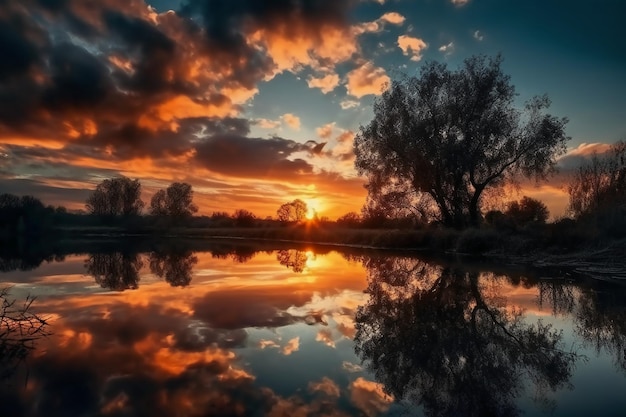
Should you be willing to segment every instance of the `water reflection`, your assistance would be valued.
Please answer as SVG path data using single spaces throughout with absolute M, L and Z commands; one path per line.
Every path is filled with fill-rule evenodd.
M 143 261 L 140 254 L 124 251 L 122 252 L 100 253 L 91 254 L 85 262 L 85 266 L 87 273 L 93 276 L 98 284 L 102 287 L 116 291 L 123 291 L 127 289 L 134 289 L 138 288 L 139 276 L 139 271 L 143 266 Z
M 190 284 L 192 277 L 192 272 L 194 267 L 199 260 L 191 251 L 183 249 L 168 251 L 154 251 L 149 254 L 149 264 L 151 272 L 168 282 L 172 286 L 184 287 Z
M 578 308 L 575 314 L 577 332 L 589 346 L 593 347 L 597 352 L 606 351 L 614 358 L 615 366 L 626 373 L 626 290 L 616 291 L 612 288 L 599 291 L 584 291 L 579 298 Z
M 522 319 L 522 309 L 507 305 L 507 300 L 491 289 L 481 274 L 451 267 L 441 267 L 427 264 L 418 260 L 404 258 L 372 259 L 367 262 L 370 300 L 357 311 L 355 349 L 379 382 L 384 384 L 386 391 L 398 399 L 408 400 L 421 405 L 428 416 L 510 416 L 520 414 L 515 402 L 528 380 L 536 386 L 537 399 L 549 405 L 547 393 L 567 386 L 578 356 L 563 349 L 561 333 L 540 321 L 532 325 Z
M 299 273 L 303 272 L 306 266 L 308 258 L 307 252 L 301 250 L 293 249 L 289 249 L 287 250 L 280 250 L 276 251 L 276 258 L 280 264 L 285 266 L 290 269 L 294 272 Z
M 320 251 L 304 246 L 263 249 L 248 242 L 242 247 L 227 242 L 205 243 L 173 241 L 122 245 L 114 242 L 88 256 L 68 254 L 63 264 L 44 264 L 35 272 L 9 272 L 0 276 L 20 291 L 38 291 L 37 309 L 53 319 L 54 333 L 33 357 L 28 386 L 0 387 L 0 416 L 137 415 L 182 416 L 207 415 L 374 416 L 395 415 L 403 411 L 393 399 L 404 400 L 419 415 L 518 415 L 537 415 L 524 398 L 534 396 L 542 408 L 551 406 L 550 400 L 559 400 L 555 414 L 568 415 L 566 396 L 572 380 L 578 385 L 588 379 L 569 347 L 582 345 L 599 350 L 602 363 L 624 367 L 626 297 L 623 292 L 575 281 L 538 280 L 523 272 L 502 274 L 479 272 L 476 266 L 426 262 L 413 258 L 391 256 L 387 253 Z M 602 401 L 625 410 L 626 400 L 616 396 L 598 399 L 580 388 L 574 393 L 602 415 Z M 622 374 L 602 369 L 603 382 L 621 393 L 626 387 Z M 105 290 L 93 287 L 94 278 L 84 275 L 85 267 Z M 362 358 L 367 368 L 358 366 Z

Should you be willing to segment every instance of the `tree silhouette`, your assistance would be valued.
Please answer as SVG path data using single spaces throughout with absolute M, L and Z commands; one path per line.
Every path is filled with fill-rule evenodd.
M 542 224 L 546 222 L 549 216 L 549 212 L 546 205 L 540 201 L 526 196 L 525 196 L 519 201 L 513 201 L 509 203 L 504 214 L 510 218 L 516 226 L 524 226 L 530 224 L 537 223 Z
M 561 350 L 561 334 L 540 321 L 532 326 L 523 320 L 521 311 L 506 307 L 506 301 L 482 286 L 480 274 L 453 268 L 433 266 L 418 260 L 389 258 L 368 261 L 369 285 L 367 291 L 371 296 L 368 304 L 359 308 L 356 317 L 355 350 L 380 382 L 384 384 L 385 390 L 399 400 L 409 400 L 421 405 L 428 416 L 514 416 L 519 414 L 514 401 L 521 393 L 527 380 L 536 385 L 538 393 L 544 394 L 567 385 L 577 356 Z
M 16 300 L 9 297 L 9 287 L 0 288 L 0 382 L 11 377 L 20 363 L 24 361 L 35 346 L 36 341 L 41 338 L 49 335 L 47 318 L 36 315 L 31 310 L 31 305 L 35 298 L 29 297 L 20 305 L 16 305 Z
M 149 265 L 151 272 L 160 277 L 165 279 L 171 286 L 178 286 L 183 287 L 189 285 L 191 281 L 193 268 L 199 259 L 190 251 L 186 250 L 173 250 L 162 252 L 151 252 L 149 256 Z
M 102 181 L 90 195 L 86 202 L 86 209 L 91 214 L 106 217 L 139 215 L 145 204 L 141 199 L 141 185 L 138 179 L 132 180 L 123 176 Z
M 303 201 L 299 199 L 296 199 L 291 202 L 281 205 L 277 211 L 277 217 L 279 221 L 286 222 L 298 222 L 304 220 L 308 211 L 307 204 Z
M 515 88 L 501 69 L 501 58 L 490 59 L 480 56 L 467 59 L 458 71 L 450 71 L 444 64 L 432 63 L 423 66 L 420 77 L 408 77 L 402 81 L 395 81 L 374 104 L 374 119 L 357 134 L 354 144 L 356 158 L 355 165 L 359 173 L 368 177 L 368 198 L 380 201 L 394 201 L 401 208 L 413 206 L 416 213 L 428 213 L 428 206 L 422 198 L 427 197 L 430 206 L 438 209 L 438 219 L 450 226 L 459 227 L 480 222 L 483 191 L 501 186 L 519 175 L 544 177 L 554 165 L 556 156 L 565 151 L 566 138 L 564 131 L 565 120 L 543 113 L 550 103 L 547 97 L 536 97 L 529 101 L 523 112 L 514 108 Z
M 602 215 L 609 211 L 626 207 L 626 142 L 621 141 L 613 145 L 607 153 L 600 156 L 594 153 L 589 163 L 580 167 L 575 174 L 568 189 L 570 198 L 569 211 L 577 217 L 592 215 Z
M 113 252 L 111 253 L 101 253 L 91 254 L 85 262 L 85 266 L 87 273 L 93 276 L 98 284 L 103 288 L 107 288 L 116 291 L 123 291 L 127 289 L 138 289 L 139 271 L 143 266 L 143 262 L 140 255 L 136 253 L 124 252 Z
M 150 206 L 150 214 L 158 216 L 168 216 L 174 219 L 179 220 L 191 217 L 198 210 L 197 206 L 193 204 L 193 190 L 191 184 L 174 182 L 164 190 L 160 190 L 155 193 L 151 199 Z

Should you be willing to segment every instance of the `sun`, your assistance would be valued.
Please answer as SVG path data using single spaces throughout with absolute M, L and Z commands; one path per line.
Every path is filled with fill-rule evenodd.
M 318 199 L 308 199 L 304 201 L 307 205 L 307 212 L 305 216 L 307 220 L 311 220 L 315 219 L 318 215 L 318 214 L 320 207 L 320 203 Z

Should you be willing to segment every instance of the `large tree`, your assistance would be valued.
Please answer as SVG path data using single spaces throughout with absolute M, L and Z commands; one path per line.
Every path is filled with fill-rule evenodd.
M 193 202 L 193 190 L 191 184 L 174 182 L 164 190 L 160 190 L 153 195 L 150 204 L 150 210 L 151 214 L 159 216 L 168 216 L 177 219 L 182 219 L 190 217 L 197 212 L 198 208 Z
M 565 151 L 566 137 L 563 129 L 568 120 L 544 113 L 551 103 L 546 96 L 532 98 L 522 110 L 514 107 L 515 91 L 509 76 L 502 73 L 500 57 L 492 58 L 476 56 L 470 58 L 456 71 L 449 70 L 445 64 L 435 62 L 424 65 L 419 77 L 408 77 L 399 81 L 394 81 L 375 103 L 373 120 L 357 134 L 354 145 L 356 157 L 355 165 L 359 173 L 367 175 L 369 199 L 398 201 L 405 207 L 415 205 L 415 213 L 424 213 L 424 196 L 436 207 L 439 219 L 449 226 L 459 227 L 479 223 L 481 216 L 481 203 L 485 190 L 500 186 L 523 175 L 543 179 L 555 165 L 556 157 Z
M 138 179 L 132 180 L 126 177 L 122 176 L 117 178 L 107 179 L 101 182 L 91 194 L 86 201 L 86 207 L 89 213 L 95 215 L 109 217 L 139 215 L 145 204 L 141 199 L 141 185 Z

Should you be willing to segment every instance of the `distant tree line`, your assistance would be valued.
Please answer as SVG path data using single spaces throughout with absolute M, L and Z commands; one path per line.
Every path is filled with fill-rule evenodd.
M 126 177 L 123 176 L 102 181 L 90 195 L 85 204 L 88 213 L 109 220 L 116 218 L 126 218 L 140 215 L 145 205 L 141 198 L 141 185 L 138 179 L 132 180 Z M 169 217 L 174 220 L 179 221 L 190 217 L 199 210 L 193 202 L 193 187 L 187 183 L 175 182 L 165 189 L 157 191 L 150 200 L 149 215 L 160 217 Z
M 15 236 L 29 236 L 38 235 L 50 229 L 56 224 L 61 223 L 67 216 L 67 210 L 63 207 L 46 206 L 38 199 L 30 195 L 20 196 L 5 193 L 0 195 L 0 237 Z

